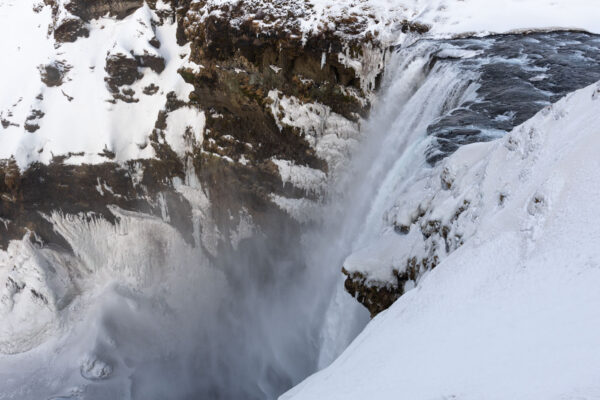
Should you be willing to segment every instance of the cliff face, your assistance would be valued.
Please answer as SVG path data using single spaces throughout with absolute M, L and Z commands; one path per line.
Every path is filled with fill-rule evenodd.
M 570 93 L 600 80 L 598 36 L 580 32 L 554 32 L 502 35 L 477 38 L 425 41 L 397 54 L 403 62 L 399 68 L 389 70 L 397 87 L 417 87 L 410 100 L 392 115 L 385 115 L 385 120 L 371 121 L 383 131 L 394 133 L 388 138 L 381 138 L 382 146 L 394 148 L 393 152 L 382 151 L 372 158 L 374 164 L 380 163 L 386 177 L 381 186 L 369 191 L 385 193 L 386 197 L 367 198 L 369 202 L 379 207 L 365 229 L 371 238 L 365 240 L 345 259 L 343 271 L 347 277 L 344 287 L 374 315 L 386 309 L 407 291 L 420 285 L 421 278 L 471 241 L 478 231 L 481 221 L 481 189 L 474 190 L 472 186 L 479 178 L 473 175 L 465 179 L 463 167 L 459 165 L 467 157 L 448 159 L 449 155 L 471 144 L 493 140 L 509 133 L 515 127 L 531 118 L 545 106 L 551 105 Z M 502 211 L 510 198 L 514 181 L 509 180 L 502 184 L 490 185 L 496 193 L 493 207 Z M 404 94 L 391 86 L 381 103 L 399 101 Z M 412 63 L 425 66 L 415 82 L 411 80 L 410 69 L 402 67 Z M 545 207 L 546 199 L 542 196 L 532 196 L 532 207 Z M 411 138 L 413 145 L 393 146 L 402 138 Z M 523 63 L 515 63 L 515 54 L 522 55 Z M 561 56 L 553 57 L 557 50 L 561 49 Z M 528 151 L 537 152 L 536 143 Z M 490 171 L 478 171 L 483 177 Z M 531 130 L 532 139 L 539 133 Z M 433 167 L 427 172 L 422 165 Z M 398 58 L 389 64 L 398 65 Z M 567 41 L 571 47 L 562 49 Z M 383 113 L 377 111 L 374 120 Z M 386 156 L 392 161 L 386 164 Z M 583 52 L 586 58 L 578 57 Z M 538 75 L 543 70 L 547 75 Z
M 258 224 L 264 225 L 263 217 L 273 214 L 273 204 L 277 199 L 319 201 L 323 193 L 323 182 L 312 187 L 282 181 L 281 168 L 290 167 L 324 177 L 336 167 L 340 157 L 347 157 L 354 139 L 358 139 L 360 122 L 369 110 L 369 97 L 375 88 L 375 82 L 369 82 L 347 63 L 341 63 L 339 54 L 348 54 L 349 59 L 382 72 L 385 49 L 377 49 L 378 65 L 371 66 L 365 56 L 372 43 L 370 38 L 345 38 L 329 30 L 303 36 L 295 25 L 297 16 L 292 12 L 282 15 L 280 10 L 266 10 L 257 4 L 239 2 L 219 8 L 200 2 L 193 4 L 180 20 L 183 38 L 191 43 L 191 61 L 200 67 L 195 70 L 185 69 L 180 72 L 186 81 L 195 87 L 189 99 L 198 107 L 207 111 L 205 137 L 200 154 L 194 156 L 194 166 L 213 203 L 224 205 L 214 213 L 220 227 L 226 225 L 231 213 L 236 214 L 243 208 L 247 209 Z M 263 23 L 277 23 L 265 30 Z M 333 136 L 337 143 L 327 144 Z
M 109 205 L 157 216 L 176 227 L 190 244 L 205 245 L 194 232 L 191 217 L 201 202 L 184 189 L 192 186 L 209 199 L 202 211 L 212 226 L 211 253 L 215 255 L 218 247 L 231 248 L 229 239 L 244 217 L 260 228 L 291 227 L 307 221 L 302 207 L 315 206 L 322 200 L 327 179 L 343 165 L 359 135 L 361 119 L 366 116 L 384 66 L 386 49 L 367 28 L 367 19 L 354 16 L 327 21 L 312 31 L 303 30 L 302 21 L 313 12 L 307 3 L 286 2 L 277 7 L 256 2 L 151 2 L 147 5 L 140 1 L 49 1 L 36 7 L 34 13 L 51 15 L 48 34 L 59 54 L 66 54 L 90 40 L 113 19 L 124 19 L 137 27 L 135 44 L 128 46 L 118 38 L 102 62 L 88 68 L 103 77 L 106 102 L 127 111 L 129 120 L 153 118 L 153 126 L 137 141 L 125 126 L 113 125 L 114 137 L 101 148 L 57 153 L 40 144 L 27 163 L 11 155 L 0 162 L 0 247 L 5 249 L 10 240 L 20 239 L 30 230 L 44 243 L 70 248 L 46 217 L 51 213 L 80 214 L 116 221 Z M 16 111 L 2 110 L 3 127 L 18 135 L 44 135 L 45 124 L 44 92 L 61 90 L 69 105 L 74 97 L 65 86 L 77 84 L 77 64 L 64 57 L 40 67 L 40 91 L 24 124 L 16 119 Z M 161 77 L 174 73 L 190 87 L 184 94 L 161 83 Z M 129 137 L 137 142 L 131 157 L 114 144 Z M 153 116 L 143 107 L 150 102 L 161 104 Z M 167 49 L 176 38 L 180 59 Z M 93 135 L 95 127 L 85 123 L 90 132 L 77 131 L 77 135 Z

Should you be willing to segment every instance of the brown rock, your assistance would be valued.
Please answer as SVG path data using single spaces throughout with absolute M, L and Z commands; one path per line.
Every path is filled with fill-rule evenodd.
M 107 14 L 120 19 L 124 18 L 132 13 L 143 5 L 143 0 L 72 0 L 65 6 L 68 11 L 86 21 L 101 17 Z
M 83 37 L 89 37 L 89 30 L 81 19 L 77 18 L 71 18 L 66 20 L 54 30 L 54 37 L 57 42 L 75 42 L 78 38 Z
M 125 54 L 110 55 L 106 60 L 105 72 L 109 75 L 104 79 L 112 92 L 119 93 L 119 86 L 129 85 L 133 84 L 136 80 L 140 79 L 142 75 L 138 71 L 138 64 L 135 58 L 126 56 Z

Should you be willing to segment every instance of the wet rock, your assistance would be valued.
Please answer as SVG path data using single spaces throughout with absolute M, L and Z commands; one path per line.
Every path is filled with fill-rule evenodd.
M 120 100 L 127 103 L 135 103 L 139 102 L 139 99 L 134 97 L 135 93 L 136 92 L 132 89 L 127 87 L 128 88 L 123 88 L 116 93 L 113 94 L 113 103 L 117 101 L 118 100 Z
M 344 284 L 345 290 L 364 306 L 368 309 L 372 318 L 389 307 L 402 295 L 403 291 L 399 286 L 390 284 L 376 285 L 371 283 L 367 283 L 366 277 L 362 274 L 356 272 L 350 273 L 344 269 L 342 271 L 347 277 Z
M 433 269 L 440 262 L 436 255 L 419 261 L 414 257 L 407 260 L 405 269 L 401 272 L 397 270 L 393 271 L 393 280 L 389 282 L 370 281 L 365 274 L 356 271 L 350 272 L 343 268 L 342 271 L 346 277 L 344 284 L 346 291 L 351 295 L 369 311 L 372 318 L 389 307 L 408 290 L 414 286 L 420 276 L 426 271 Z
M 98 153 L 99 156 L 105 157 L 110 160 L 114 160 L 116 156 L 116 154 L 112 151 L 105 147 L 102 152 Z
M 33 110 L 32 110 L 30 114 L 27 118 L 27 120 L 35 120 L 43 118 L 45 115 L 45 113 L 40 110 L 35 109 Z
M 150 41 L 149 39 L 149 44 L 153 46 L 154 48 L 159 49 L 161 45 L 160 41 L 155 37 L 153 37 Z
M 32 133 L 36 131 L 40 128 L 38 121 L 43 118 L 45 114 L 40 110 L 35 109 L 33 110 L 32 110 L 29 116 L 28 116 L 24 125 L 25 130 Z
M 26 122 L 24 125 L 24 129 L 31 133 L 35 132 L 35 131 L 39 130 L 40 126 L 38 125 L 39 124 Z
M 404 33 L 412 33 L 425 34 L 432 28 L 428 25 L 416 22 L 412 22 L 407 20 L 403 20 L 395 29 L 399 30 Z
M 71 96 L 70 96 L 62 90 L 61 91 L 61 92 L 66 99 L 70 102 L 75 98 Z

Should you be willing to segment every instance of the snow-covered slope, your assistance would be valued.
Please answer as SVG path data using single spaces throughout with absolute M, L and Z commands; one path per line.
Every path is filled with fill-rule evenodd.
M 463 245 L 422 278 L 415 289 L 410 290 L 389 309 L 375 318 L 336 362 L 284 395 L 281 399 L 362 399 L 366 398 L 453 399 L 590 399 L 600 397 L 600 292 L 596 289 L 600 278 L 600 227 L 595 223 L 600 213 L 597 199 L 600 195 L 599 161 L 596 153 L 600 142 L 600 89 L 600 82 L 576 92 L 543 110 L 504 138 L 491 142 L 465 146 L 433 170 L 427 184 L 421 187 L 426 198 L 429 191 L 435 200 L 431 206 L 441 214 L 453 212 L 454 208 L 443 206 L 468 197 L 472 203 L 463 226 L 470 232 Z M 448 170 L 452 177 L 450 186 L 438 182 L 448 182 Z
M 600 23 L 596 17 L 600 9 L 600 5 L 596 1 L 580 0 L 511 0 L 499 1 L 477 0 L 416 0 L 408 2 L 413 12 L 413 19 L 432 26 L 432 33 L 442 35 L 473 33 L 481 34 L 490 33 L 503 33 L 516 30 L 541 29 L 580 29 L 597 32 L 600 27 Z
M 145 5 L 123 20 L 106 17 L 88 22 L 89 37 L 66 43 L 58 43 L 52 35 L 53 21 L 60 17 L 53 17 L 51 7 L 42 5 L 34 12 L 35 1 L 5 0 L 0 3 L 0 34 L 4 39 L 0 44 L 0 53 L 5 61 L 1 67 L 0 82 L 2 93 L 0 100 L 0 159 L 15 157 L 21 169 L 34 161 L 49 162 L 55 156 L 75 154 L 66 161 L 72 163 L 99 163 L 111 160 L 101 154 L 106 150 L 114 154 L 118 162 L 155 156 L 153 149 L 148 143 L 159 112 L 165 106 L 167 93 L 173 92 L 181 101 L 186 101 L 193 87 L 183 81 L 177 70 L 184 66 L 190 51 L 189 46 L 178 46 L 176 42 L 176 24 L 158 17 L 156 12 L 169 7 L 160 1 L 155 11 Z M 107 83 L 109 58 L 118 56 L 131 60 L 135 65 L 135 57 L 153 57 L 161 66 L 139 68 L 139 78 L 116 89 L 122 94 L 124 89 L 132 90 L 130 95 L 117 99 Z M 174 125 L 169 136 L 174 145 L 184 136 L 186 126 L 190 125 L 200 137 L 204 127 L 197 122 L 203 118 L 197 111 L 186 114 L 187 121 Z

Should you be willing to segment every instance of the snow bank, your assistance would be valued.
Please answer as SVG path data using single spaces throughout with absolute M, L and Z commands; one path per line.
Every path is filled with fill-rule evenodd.
M 596 153 L 600 140 L 597 133 L 600 126 L 600 84 L 593 84 L 546 108 L 504 138 L 489 143 L 464 146 L 432 172 L 429 182 L 447 182 L 431 186 L 433 207 L 443 217 L 449 209 L 443 203 L 469 197 L 471 202 L 464 244 L 451 254 L 389 309 L 376 317 L 338 360 L 284 395 L 281 399 L 359 399 L 363 398 L 458 399 L 536 399 L 595 398 L 600 396 L 600 292 L 596 289 L 600 278 L 600 227 L 594 223 L 600 211 L 596 200 L 600 194 L 599 162 Z
M 600 3 L 594 1 L 580 0 L 511 0 L 499 1 L 477 0 L 418 0 L 411 2 L 417 20 L 432 27 L 431 33 L 435 35 L 449 35 L 471 33 L 481 34 L 496 33 L 534 29 L 539 30 L 562 28 L 563 29 L 579 29 L 591 32 L 600 32 L 600 21 L 595 16 L 599 15 L 600 9 Z
M 336 31 L 339 21 L 353 21 L 361 35 L 375 34 L 384 42 L 397 40 L 402 41 L 407 34 L 401 32 L 402 23 L 408 21 L 427 25 L 431 28 L 430 33 L 436 36 L 448 36 L 467 33 L 484 34 L 534 29 L 577 29 L 600 33 L 600 23 L 597 17 L 600 11 L 600 4 L 594 1 L 584 0 L 512 0 L 500 1 L 478 0 L 367 0 L 363 1 L 343 0 L 309 0 L 305 2 L 283 1 L 274 5 L 263 0 L 250 0 L 245 3 L 256 8 L 275 15 L 292 15 L 304 35 L 326 30 Z M 206 10 L 226 4 L 237 4 L 237 0 L 208 0 Z M 264 21 L 258 17 L 255 22 L 267 30 L 278 24 L 277 20 Z

